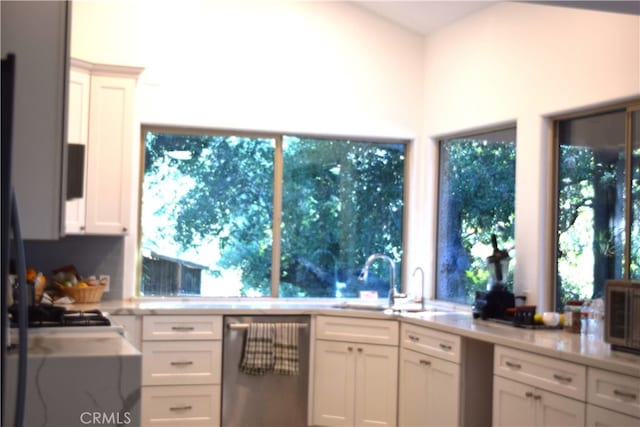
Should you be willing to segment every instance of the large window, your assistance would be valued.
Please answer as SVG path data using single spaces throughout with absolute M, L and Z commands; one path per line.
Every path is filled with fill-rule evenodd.
M 512 290 L 512 273 L 515 262 L 514 237 L 514 210 L 516 142 L 515 128 L 500 130 L 442 140 L 439 147 L 439 180 L 436 290 L 438 299 L 469 305 L 474 300 L 476 291 L 485 291 L 490 283 L 486 259 L 493 253 L 491 237 L 495 233 L 499 249 L 508 251 L 510 258 L 509 270 L 506 275 L 506 283 Z
M 561 308 L 567 300 L 603 297 L 605 280 L 613 278 L 640 278 L 640 167 L 640 113 L 629 108 L 564 119 L 556 122 L 557 193 L 556 248 L 556 308 Z
M 397 274 L 401 271 L 404 200 L 405 143 L 360 141 L 282 136 L 247 136 L 223 134 L 192 134 L 180 131 L 146 129 L 144 133 L 145 163 L 142 184 L 141 229 L 142 268 L 140 295 L 266 296 L 295 297 L 355 297 L 362 290 L 378 290 L 380 298 L 388 294 L 388 273 L 384 264 L 376 265 L 366 284 L 357 281 L 357 276 L 368 255 L 375 252 L 386 253 L 397 262 Z

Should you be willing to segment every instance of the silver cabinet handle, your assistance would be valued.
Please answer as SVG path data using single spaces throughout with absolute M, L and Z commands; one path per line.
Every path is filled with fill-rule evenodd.
M 506 361 L 505 364 L 507 367 L 515 369 L 520 369 L 523 367 L 520 364 L 511 362 L 510 361 Z
M 637 396 L 635 393 L 627 392 L 616 389 L 614 389 L 613 394 L 618 397 L 634 400 L 638 399 L 637 398 Z
M 431 365 L 431 362 L 427 360 L 420 359 L 419 363 L 422 365 L 429 366 Z
M 453 348 L 452 347 L 451 345 L 448 345 L 440 343 L 439 346 L 442 350 L 449 351 Z
M 191 361 L 173 361 L 169 363 L 173 366 L 180 366 L 189 365 L 193 365 L 193 362 Z
M 191 326 L 173 326 L 170 328 L 174 331 L 182 331 L 180 332 L 189 331 L 193 331 L 195 328 Z
M 565 383 L 570 383 L 572 382 L 572 378 L 570 377 L 557 374 L 554 374 L 553 377 L 555 379 L 558 381 Z
M 184 406 L 170 407 L 169 410 L 172 411 L 180 411 L 191 410 L 192 408 L 192 406 L 190 405 L 186 405 Z

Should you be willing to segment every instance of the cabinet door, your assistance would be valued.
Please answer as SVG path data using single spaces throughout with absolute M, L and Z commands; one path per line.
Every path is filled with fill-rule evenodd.
M 355 425 L 360 426 L 374 425 L 379 426 L 396 426 L 397 403 L 398 347 L 367 344 L 356 344 L 356 372 L 355 395 Z
M 503 378 L 498 376 L 494 376 L 493 405 L 493 426 L 561 426 L 565 427 L 576 426 L 583 426 L 585 422 L 585 404 L 582 402 Z
M 430 414 L 429 420 L 429 424 L 435 426 L 459 426 L 460 412 L 460 365 L 435 358 L 431 358 L 429 367 L 430 375 L 428 402 Z
M 427 402 L 429 391 L 429 370 L 427 365 L 429 361 L 427 357 L 411 350 L 401 349 L 400 368 L 398 420 L 400 426 L 413 427 L 423 427 L 429 419 L 429 410 Z
M 15 188 L 19 210 L 23 238 L 55 240 L 60 237 L 63 225 L 65 169 L 66 141 L 66 90 L 68 77 L 69 25 L 70 2 L 54 1 L 31 2 L 21 1 L 1 1 L 0 5 L 1 11 L 1 48 L 3 57 L 10 53 L 16 54 L 16 74 L 14 91 L 13 128 L 12 184 Z
M 564 427 L 581 426 L 585 426 L 585 419 L 586 403 L 561 396 L 557 394 L 537 389 L 535 389 L 534 401 L 536 401 L 536 424 L 540 426 L 560 426 Z
M 315 344 L 315 355 L 313 409 L 313 424 L 320 426 L 354 426 L 354 420 L 355 351 L 355 345 L 351 343 L 317 340 Z
M 399 425 L 404 427 L 445 426 L 454 426 L 459 425 L 460 393 L 460 365 L 428 356 L 402 348 L 400 362 L 399 402 L 398 415 Z
M 129 229 L 131 150 L 134 132 L 133 125 L 134 114 L 133 107 L 135 79 L 93 75 L 91 82 L 91 103 L 89 127 L 87 190 L 86 232 L 92 234 L 125 234 Z
M 80 144 L 85 146 L 85 164 L 83 181 L 86 186 L 87 161 L 86 156 L 87 152 L 86 147 L 88 139 L 89 106 L 90 84 L 90 76 L 88 71 L 79 70 L 71 68 L 70 72 L 68 94 L 68 142 L 72 144 Z M 84 232 L 85 224 L 86 191 L 83 191 L 83 197 L 76 199 L 66 201 L 65 214 L 65 232 L 68 234 L 79 234 Z
M 507 380 L 498 376 L 494 376 L 493 391 L 493 403 L 492 424 L 494 427 L 505 426 L 536 426 L 535 411 L 535 402 L 532 397 L 534 392 L 534 388 L 514 381 Z

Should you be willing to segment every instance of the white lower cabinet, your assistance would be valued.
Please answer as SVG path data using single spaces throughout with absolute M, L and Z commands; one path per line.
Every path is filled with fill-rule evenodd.
M 580 365 L 526 352 L 499 346 L 496 346 L 494 357 L 493 406 L 492 416 L 494 426 L 584 426 L 586 421 L 586 368 Z
M 142 348 L 142 340 L 141 336 L 142 332 L 142 325 L 141 316 L 137 315 L 110 315 L 109 317 L 114 325 L 122 327 L 124 329 L 125 337 L 134 347 L 140 351 Z
M 463 338 L 457 335 L 411 324 L 403 323 L 401 328 L 400 368 L 398 422 L 400 427 L 453 426 L 488 426 L 491 418 L 491 395 L 486 391 L 491 390 L 493 357 L 493 346 L 479 341 Z
M 640 426 L 640 378 L 590 367 L 587 372 L 588 378 L 587 403 L 587 425 L 591 427 L 620 426 Z
M 585 403 L 517 382 L 496 376 L 494 379 L 493 426 L 585 426 Z
M 143 371 L 142 378 L 142 425 L 147 426 L 161 425 L 174 426 L 220 426 L 222 331 L 222 316 L 153 316 L 143 317 L 142 334 Z
M 440 426 L 454 426 L 459 425 L 460 385 L 460 366 L 454 362 L 445 361 L 410 350 L 402 348 L 400 359 L 399 405 L 398 412 L 398 424 L 403 427 L 422 427 L 427 425 Z
M 318 322 L 317 336 L 336 336 L 336 340 L 316 339 L 314 355 L 313 408 L 312 412 L 313 425 L 322 426 L 396 426 L 398 370 L 397 322 L 365 319 L 339 319 L 337 323 L 327 322 L 323 324 L 324 318 Z M 366 334 L 374 341 L 388 341 L 390 345 L 368 344 Z M 354 341 L 341 341 L 340 336 L 349 336 Z M 363 336 L 358 336 L 358 330 L 363 330 Z M 344 331 L 346 335 L 341 335 L 339 331 Z M 388 336 L 386 340 L 381 336 Z

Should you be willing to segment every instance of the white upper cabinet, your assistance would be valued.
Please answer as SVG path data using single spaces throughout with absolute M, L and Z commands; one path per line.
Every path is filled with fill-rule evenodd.
M 53 240 L 60 238 L 63 225 L 64 202 L 66 194 L 65 180 L 66 148 L 66 89 L 68 78 L 69 26 L 69 2 L 10 2 L 2 1 L 1 6 L 1 23 L 2 57 L 12 52 L 16 57 L 16 70 L 14 102 L 12 176 L 19 208 L 23 238 Z
M 130 193 L 132 148 L 135 143 L 134 103 L 137 77 L 141 73 L 141 68 L 92 64 L 73 59 L 69 95 L 69 143 L 86 145 L 85 155 L 84 188 L 83 198 L 67 201 L 66 230 L 67 234 L 124 235 L 130 228 Z

